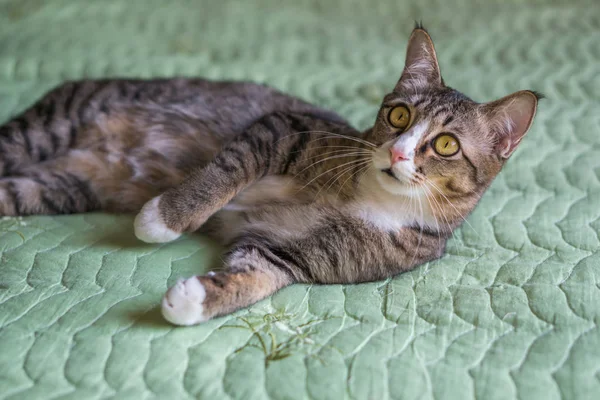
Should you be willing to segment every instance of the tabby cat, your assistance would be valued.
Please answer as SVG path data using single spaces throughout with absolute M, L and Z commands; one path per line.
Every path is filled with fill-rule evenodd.
M 418 25 L 409 40 L 404 71 L 392 92 L 385 96 L 373 127 L 361 133 L 336 114 L 259 84 L 211 81 L 197 79 L 103 80 L 68 82 L 46 94 L 39 102 L 0 128 L 0 215 L 64 214 L 100 210 L 137 213 L 134 232 L 139 239 L 153 243 L 173 241 L 183 233 L 200 230 L 217 238 L 229 248 L 222 271 L 181 280 L 168 290 L 162 302 L 162 313 L 169 322 L 181 325 L 196 324 L 249 305 L 294 282 L 315 283 L 353 283 L 377 280 L 398 274 L 442 255 L 448 238 L 470 212 L 528 130 L 535 115 L 539 96 L 533 91 L 520 91 L 491 103 L 478 104 L 443 83 L 430 35 Z

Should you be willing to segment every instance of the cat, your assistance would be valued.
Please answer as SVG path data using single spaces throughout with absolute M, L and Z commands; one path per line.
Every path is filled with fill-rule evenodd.
M 202 231 L 219 239 L 228 249 L 222 271 L 178 281 L 162 299 L 162 316 L 175 325 L 193 325 L 250 305 L 292 283 L 354 283 L 384 279 L 443 256 L 447 239 L 474 207 L 531 126 L 541 94 L 524 90 L 489 103 L 477 103 L 443 83 L 431 35 L 418 24 L 409 38 L 404 69 L 394 89 L 384 97 L 373 127 L 361 133 L 336 114 L 263 85 L 239 82 L 216 82 L 199 79 L 111 80 L 86 80 L 66 83 L 49 92 L 29 109 L 0 127 L 0 215 L 64 214 L 100 210 L 138 213 L 134 223 L 136 237 L 148 243 L 175 241 L 184 232 Z

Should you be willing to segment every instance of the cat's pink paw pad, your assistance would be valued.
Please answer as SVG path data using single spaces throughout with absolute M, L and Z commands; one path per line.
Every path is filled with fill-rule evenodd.
M 147 243 L 163 243 L 172 241 L 180 237 L 181 234 L 172 230 L 166 226 L 160 214 L 158 206 L 160 200 L 160 196 L 158 196 L 146 203 L 136 217 L 134 223 L 134 231 L 137 238 Z
M 193 325 L 208 320 L 202 311 L 204 311 L 203 302 L 206 296 L 205 288 L 197 277 L 193 277 L 186 280 L 180 280 L 172 287 L 168 290 L 163 299 L 162 304 L 162 313 L 165 319 L 170 322 L 177 325 Z

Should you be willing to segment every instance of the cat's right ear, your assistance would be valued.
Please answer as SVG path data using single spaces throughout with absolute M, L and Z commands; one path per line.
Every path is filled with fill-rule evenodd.
M 487 120 L 494 137 L 494 151 L 503 159 L 509 158 L 531 126 L 537 110 L 538 101 L 544 96 L 534 91 L 523 90 L 512 94 L 501 99 L 480 106 Z
M 419 24 L 418 24 L 411 34 L 408 44 L 405 65 L 402 75 L 394 90 L 396 92 L 402 92 L 407 90 L 416 91 L 428 86 L 437 86 L 442 85 L 442 79 L 433 42 L 427 31 Z

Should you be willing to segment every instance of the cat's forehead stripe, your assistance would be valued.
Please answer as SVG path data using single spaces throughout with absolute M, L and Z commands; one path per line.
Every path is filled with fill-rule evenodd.
M 454 120 L 454 116 L 451 114 L 445 118 L 445 119 L 442 124 L 443 127 L 445 127 L 449 124 Z
M 432 119 L 436 119 L 442 115 L 452 113 L 452 111 L 446 107 L 444 106 L 443 106 L 438 109 L 434 111 L 432 118 Z
M 426 102 L 427 98 L 423 97 L 419 97 L 421 98 L 413 99 L 412 98 L 413 106 L 418 107 L 422 105 L 422 104 Z

